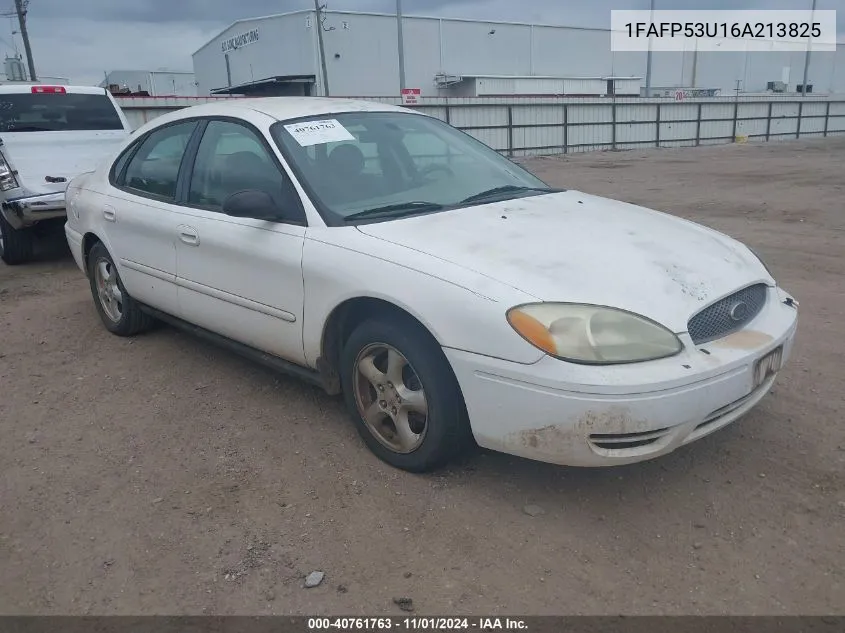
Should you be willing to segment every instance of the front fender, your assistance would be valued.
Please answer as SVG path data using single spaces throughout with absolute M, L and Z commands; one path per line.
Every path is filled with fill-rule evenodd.
M 365 297 L 383 300 L 405 310 L 425 326 L 441 346 L 526 364 L 537 362 L 544 354 L 523 340 L 509 325 L 506 319 L 506 311 L 514 305 L 535 299 L 529 295 L 462 268 L 435 259 L 427 255 L 365 235 L 351 227 L 308 229 L 303 253 L 303 274 L 305 293 L 303 336 L 305 356 L 309 365 L 314 366 L 321 354 L 324 326 L 335 308 L 350 299 Z

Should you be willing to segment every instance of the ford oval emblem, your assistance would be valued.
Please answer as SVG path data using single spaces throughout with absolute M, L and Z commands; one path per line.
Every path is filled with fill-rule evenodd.
M 749 310 L 748 305 L 743 301 L 738 301 L 732 305 L 729 311 L 729 315 L 731 319 L 735 322 L 739 322 L 743 321 L 747 318 Z

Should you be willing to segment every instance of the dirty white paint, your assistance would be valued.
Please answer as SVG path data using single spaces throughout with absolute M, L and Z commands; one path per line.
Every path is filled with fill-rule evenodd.
M 746 247 L 728 237 L 669 215 L 575 191 L 528 198 L 464 209 L 460 212 L 421 216 L 401 221 L 360 226 L 362 232 L 480 273 L 544 301 L 559 301 L 611 306 L 644 315 L 678 332 L 684 332 L 690 315 L 705 307 L 705 300 L 718 298 L 745 286 L 761 281 L 771 283 L 771 277 Z
M 201 326 L 303 366 L 316 368 L 328 318 L 346 300 L 365 297 L 387 301 L 416 317 L 442 347 L 464 394 L 474 436 L 481 446 L 556 463 L 591 466 L 632 462 L 661 455 L 730 422 L 760 400 L 773 382 L 754 385 L 755 362 L 781 345 L 789 358 L 798 315 L 764 267 L 744 245 L 711 229 L 659 212 L 573 190 L 358 226 L 328 227 L 278 150 L 276 157 L 294 183 L 305 209 L 308 227 L 225 216 L 214 212 L 140 199 L 108 184 L 108 164 L 70 186 L 81 215 L 67 223 L 68 241 L 78 264 L 82 265 L 81 238 L 88 232 L 99 237 L 116 259 L 126 290 L 138 299 Z M 551 358 L 519 336 L 507 323 L 506 312 L 514 306 L 537 301 L 588 303 L 624 309 L 647 317 L 676 332 L 683 348 L 678 355 L 656 361 L 606 366 L 576 364 Z M 273 147 L 269 128 L 280 119 L 311 117 L 318 121 L 343 111 L 413 111 L 388 105 L 339 100 L 290 98 L 282 100 L 243 100 L 209 104 L 167 115 L 136 133 L 189 116 L 223 116 L 240 118 L 263 132 Z M 767 304 L 745 330 L 703 346 L 695 346 L 686 332 L 688 320 L 705 306 L 755 282 L 769 286 Z M 608 450 L 597 446 L 590 434 L 647 433 L 657 439 L 646 446 Z M 103 221 L 104 200 L 116 211 L 118 222 Z M 190 229 L 202 237 L 187 246 L 180 237 Z
M 4 155 L 10 159 L 22 182 L 31 193 L 35 194 L 63 191 L 70 180 L 80 174 L 94 169 L 129 137 L 128 130 L 106 130 L 102 131 L 67 131 L 2 133 Z M 50 184 L 44 180 L 46 176 L 60 176 L 66 178 L 67 182 Z

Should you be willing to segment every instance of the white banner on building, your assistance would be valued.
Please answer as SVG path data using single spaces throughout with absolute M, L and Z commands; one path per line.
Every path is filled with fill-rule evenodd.
M 654 10 L 611 10 L 611 50 L 644 52 L 699 51 L 769 52 L 786 51 L 836 51 L 837 34 L 836 11 L 832 10 L 807 10 Z
M 222 41 L 222 51 L 224 54 L 250 44 L 257 42 L 259 39 L 259 29 L 256 28 L 251 30 L 226 39 Z

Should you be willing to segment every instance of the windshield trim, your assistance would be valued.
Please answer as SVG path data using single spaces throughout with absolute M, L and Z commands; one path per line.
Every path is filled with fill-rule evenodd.
M 473 202 L 464 204 L 446 205 L 439 209 L 421 211 L 410 215 L 406 214 L 396 217 L 365 217 L 347 220 L 345 216 L 334 211 L 322 202 L 285 145 L 279 138 L 279 130 L 283 130 L 285 125 L 314 119 L 314 114 L 275 121 L 270 127 L 270 136 L 296 179 L 327 226 L 332 227 L 348 227 L 392 221 L 432 214 L 448 212 L 502 201 L 503 200 Z M 550 189 L 548 194 L 536 192 L 538 196 L 562 192 L 563 189 L 554 188 L 539 177 L 466 132 L 457 128 L 442 120 L 416 111 L 390 110 L 375 110 L 363 112 L 359 110 L 343 110 L 324 113 L 318 116 L 327 118 L 349 114 L 391 114 L 426 117 L 447 126 L 468 138 L 470 142 L 480 145 L 507 160 L 518 170 L 537 180 Z M 517 194 L 514 198 L 526 196 Z M 522 194 L 526 192 L 516 192 Z

